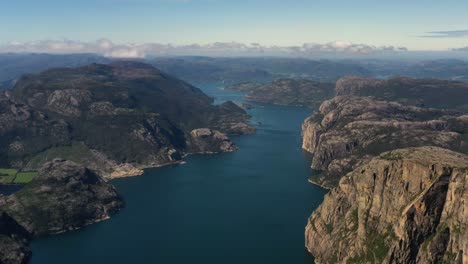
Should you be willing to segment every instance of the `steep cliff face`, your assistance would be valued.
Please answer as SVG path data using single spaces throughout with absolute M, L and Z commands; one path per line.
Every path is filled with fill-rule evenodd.
M 464 111 L 468 111 L 468 105 L 466 101 L 468 97 L 468 83 L 464 82 L 443 80 L 427 79 L 416 79 L 404 77 L 393 78 L 388 80 L 378 80 L 369 78 L 349 76 L 338 80 L 336 84 L 336 96 L 373 96 L 379 99 L 384 100 L 396 101 L 405 104 L 438 108 L 452 108 Z
M 468 235 L 468 156 L 455 152 L 435 147 L 421 147 L 396 150 L 384 153 L 373 159 L 367 164 L 357 168 L 340 180 L 339 186 L 326 195 L 323 204 L 310 216 L 306 230 L 306 247 L 317 259 L 321 263 L 468 263 L 468 244 L 466 239 Z
M 468 151 L 468 145 L 466 116 L 459 116 L 459 113 L 450 111 L 406 106 L 393 102 L 382 101 L 367 97 L 336 97 L 323 103 L 318 113 L 305 120 L 302 127 L 303 141 L 303 149 L 313 154 L 312 169 L 325 171 L 325 175 L 315 181 L 320 184 L 329 187 L 335 185 L 340 177 L 356 167 L 366 162 L 374 156 L 386 151 L 398 148 L 425 146 L 437 146 L 463 152 Z
M 55 158 L 63 158 L 83 164 L 105 177 L 111 178 L 141 174 L 141 169 L 147 167 L 156 167 L 180 161 L 184 155 L 199 151 L 198 147 L 193 144 L 190 132 L 195 129 L 206 128 L 220 131 L 227 134 L 241 134 L 252 133 L 256 131 L 246 123 L 249 117 L 245 111 L 232 102 L 227 102 L 221 105 L 214 105 L 213 100 L 197 88 L 164 73 L 147 64 L 132 62 L 116 62 L 109 65 L 94 64 L 78 68 L 51 69 L 40 74 L 24 76 L 18 80 L 14 88 L 0 93 L 0 166 L 34 170 L 39 168 L 42 164 Z M 223 152 L 220 148 L 215 152 Z

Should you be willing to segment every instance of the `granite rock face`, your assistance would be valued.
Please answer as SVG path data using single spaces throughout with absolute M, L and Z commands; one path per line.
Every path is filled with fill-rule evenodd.
M 339 178 L 354 168 L 363 164 L 382 152 L 399 148 L 423 146 L 437 146 L 462 152 L 468 152 L 467 117 L 462 115 L 458 112 L 436 109 L 423 108 L 412 106 L 407 106 L 394 102 L 383 101 L 368 97 L 343 97 L 339 96 L 324 102 L 321 106 L 319 111 L 304 121 L 302 128 L 303 142 L 303 149 L 313 154 L 312 168 L 326 172 L 323 177 L 315 180 L 318 184 L 330 187 L 336 184 Z
M 35 179 L 18 192 L 3 199 L 0 206 L 33 237 L 63 232 L 76 229 L 108 218 L 123 206 L 123 202 L 113 186 L 105 182 L 102 178 L 86 168 L 71 161 L 57 159 L 43 165 Z
M 468 156 L 463 154 L 436 147 L 420 147 L 395 150 L 384 153 L 374 158 L 367 164 L 357 168 L 341 179 L 339 186 L 331 190 L 326 196 L 322 204 L 310 217 L 306 229 L 306 247 L 316 258 L 318 263 L 468 263 L 468 173 Z

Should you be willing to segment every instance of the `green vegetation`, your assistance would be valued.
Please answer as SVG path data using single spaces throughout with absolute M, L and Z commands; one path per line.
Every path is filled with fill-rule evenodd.
M 0 184 L 25 184 L 30 182 L 33 178 L 37 176 L 37 172 L 32 171 L 28 172 L 19 172 L 15 169 L 1 169 L 0 167 Z
M 358 229 L 359 225 L 358 208 L 357 208 L 352 212 L 353 222 L 354 224 L 351 230 L 352 232 L 356 232 Z
M 72 143 L 71 145 L 55 147 L 47 150 L 33 157 L 29 162 L 27 167 L 34 168 L 38 167 L 39 165 L 52 160 L 56 158 L 61 158 L 69 160 L 80 163 L 91 156 L 91 152 L 87 146 L 81 143 Z
M 0 184 L 7 184 L 12 183 L 17 173 L 17 170 L 15 169 L 1 169 L 0 167 Z
M 15 179 L 14 178 L 14 183 L 19 184 L 25 184 L 30 182 L 37 176 L 37 172 L 32 172 L 32 171 L 30 172 L 18 172 Z
M 350 263 L 365 263 L 369 262 L 374 263 L 381 263 L 385 258 L 388 252 L 389 248 L 388 244 L 388 240 L 392 240 L 394 237 L 394 232 L 390 229 L 384 234 L 380 234 L 373 230 L 368 232 L 366 238 L 366 245 L 367 251 L 358 256 L 354 257 L 349 260 Z
M 402 154 L 394 151 L 389 152 L 385 153 L 380 156 L 382 159 L 391 160 L 400 160 L 404 157 L 401 155 Z

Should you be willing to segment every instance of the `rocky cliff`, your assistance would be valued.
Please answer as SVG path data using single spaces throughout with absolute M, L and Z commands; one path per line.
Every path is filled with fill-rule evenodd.
M 88 169 L 71 161 L 57 159 L 43 165 L 39 171 L 38 176 L 30 183 L 16 193 L 5 198 L 2 202 L 2 208 L 32 235 L 37 236 L 58 233 L 79 228 L 89 224 L 109 218 L 111 214 L 116 213 L 124 204 L 113 186 L 107 183 L 100 177 Z
M 0 166 L 33 170 L 39 168 L 42 164 L 55 158 L 65 158 L 85 165 L 104 177 L 111 178 L 142 174 L 141 169 L 179 162 L 184 155 L 200 151 L 192 139 L 191 132 L 196 129 L 212 129 L 227 134 L 238 134 L 253 133 L 254 129 L 246 123 L 249 118 L 246 112 L 232 102 L 227 102 L 221 105 L 213 105 L 213 99 L 207 96 L 199 89 L 166 74 L 146 64 L 133 62 L 116 62 L 109 65 L 95 64 L 78 68 L 65 68 L 48 70 L 40 74 L 24 76 L 18 80 L 14 88 L 0 94 Z M 210 152 L 222 152 L 224 149 L 214 149 L 221 144 L 216 144 L 211 147 Z
M 325 100 L 332 98 L 334 94 L 334 84 L 330 83 L 296 79 L 279 79 L 269 83 L 245 83 L 229 87 L 226 89 L 241 91 L 246 93 L 245 99 L 248 101 L 271 104 L 285 105 L 317 107 Z
M 113 186 L 106 182 L 100 177 L 88 169 L 71 161 L 57 159 L 43 165 L 35 179 L 18 192 L 6 197 L 0 197 L 0 263 L 14 264 L 26 263 L 31 253 L 26 244 L 31 238 L 73 230 L 108 218 L 123 206 L 123 202 Z
M 374 156 L 386 151 L 398 148 L 425 146 L 437 146 L 463 152 L 468 152 L 468 118 L 457 112 L 408 106 L 393 102 L 383 101 L 368 97 L 336 97 L 323 103 L 319 111 L 305 121 L 302 128 L 303 138 L 303 149 L 313 154 L 312 169 L 321 170 L 326 173 L 315 180 L 318 184 L 328 187 L 335 185 L 341 176 L 369 160 Z
M 374 158 L 367 164 L 357 168 L 340 180 L 339 186 L 328 193 L 322 204 L 310 217 L 306 229 L 306 247 L 316 258 L 319 263 L 468 263 L 468 244 L 466 239 L 468 235 L 468 156 L 448 150 L 435 147 L 420 147 L 395 150 L 384 153 Z
M 368 78 L 351 76 L 343 78 L 337 81 L 336 86 L 336 96 L 373 96 L 379 99 L 384 100 L 396 101 L 405 104 L 420 106 L 424 106 L 436 108 L 452 108 L 467 112 L 468 110 L 468 104 L 466 98 L 468 98 L 468 82 L 428 79 L 416 79 L 404 77 L 393 78 L 388 80 L 379 80 Z

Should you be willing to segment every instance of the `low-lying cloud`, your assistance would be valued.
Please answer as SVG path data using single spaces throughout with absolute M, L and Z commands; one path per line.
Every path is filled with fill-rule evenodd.
M 468 52 L 468 46 L 466 47 L 465 47 L 453 49 L 453 51 L 457 51 Z
M 256 43 L 247 44 L 235 42 L 219 42 L 208 44 L 174 45 L 170 44 L 149 43 L 141 44 L 117 44 L 107 39 L 102 39 L 94 42 L 87 42 L 68 40 L 48 40 L 28 42 L 11 42 L 0 46 L 0 52 L 17 52 L 40 53 L 66 54 L 71 53 L 96 53 L 107 57 L 120 58 L 143 58 L 149 56 L 194 55 L 229 56 L 258 56 L 262 55 L 275 56 L 303 56 L 324 55 L 328 54 L 335 55 L 369 55 L 407 51 L 406 47 L 382 46 L 375 46 L 364 44 L 357 44 L 349 42 L 337 41 L 323 44 L 313 43 L 308 43 L 298 46 L 267 46 Z
M 453 31 L 437 31 L 429 32 L 425 33 L 428 35 L 423 35 L 419 37 L 428 38 L 463 38 L 468 37 L 468 30 L 457 30 Z

